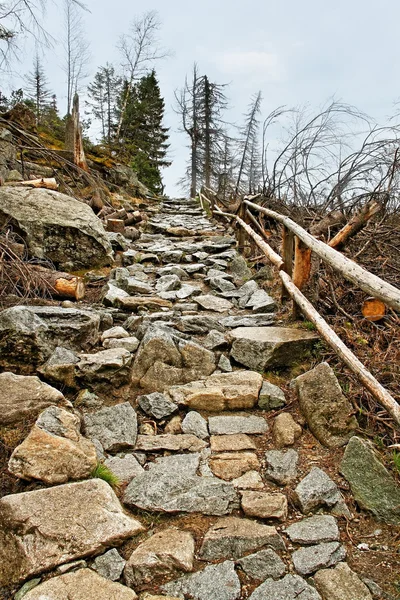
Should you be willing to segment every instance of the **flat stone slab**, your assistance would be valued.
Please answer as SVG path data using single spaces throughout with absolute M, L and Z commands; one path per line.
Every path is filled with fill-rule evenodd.
M 83 482 L 67 484 L 39 490 L 5 496 L 0 501 L 0 585 L 8 585 L 46 570 L 50 570 L 58 565 L 102 551 L 105 547 L 117 544 L 143 531 L 143 526 L 136 520 L 125 514 L 113 490 L 105 481 L 98 479 L 91 479 Z
M 373 445 L 355 435 L 347 445 L 340 469 L 342 473 L 349 483 L 355 499 L 361 508 L 368 510 L 378 519 L 391 524 L 400 525 L 400 487 L 379 459 Z
M 242 433 L 245 434 L 262 434 L 268 432 L 268 424 L 264 418 L 246 414 L 244 415 L 214 416 L 209 418 L 209 429 L 211 435 L 226 435 Z
M 169 389 L 168 394 L 174 403 L 188 406 L 193 409 L 198 410 L 206 410 L 212 412 L 217 412 L 225 410 L 234 410 L 253 407 L 257 404 L 258 397 L 262 384 L 262 376 L 258 373 L 250 371 L 236 371 L 229 373 L 225 373 L 212 375 L 206 379 L 198 381 L 194 381 L 184 386 L 177 386 Z
M 115 452 L 135 447 L 137 436 L 137 416 L 135 411 L 128 402 L 127 402 L 110 407 L 106 407 L 94 413 L 86 414 L 84 418 L 85 430 L 87 437 L 98 440 L 105 451 Z
M 252 327 L 263 327 L 267 326 L 272 325 L 275 319 L 275 315 L 270 313 L 265 314 L 261 314 L 241 315 L 225 317 L 220 320 L 220 324 L 227 328 Z
M 211 450 L 213 453 L 222 452 L 236 452 L 244 450 L 256 450 L 257 447 L 253 440 L 246 434 L 233 434 L 231 435 L 223 435 L 217 436 L 215 435 L 211 436 L 210 441 Z
M 210 295 L 201 295 L 194 298 L 194 301 L 200 305 L 203 309 L 222 313 L 230 310 L 233 308 L 233 304 L 229 301 L 220 297 L 214 295 L 208 294 Z
M 303 579 L 297 575 L 288 574 L 283 579 L 276 581 L 269 579 L 259 586 L 251 595 L 249 600 L 300 600 L 322 600 L 318 592 Z
M 127 587 L 104 578 L 90 569 L 85 568 L 53 578 L 41 584 L 30 591 L 24 597 L 25 600 L 81 600 L 85 599 L 108 600 L 136 600 L 137 596 L 135 592 Z
M 260 474 L 258 471 L 249 471 L 237 479 L 232 480 L 232 484 L 239 490 L 248 490 L 246 489 L 255 490 L 264 489 L 264 483 Z
M 332 516 L 328 515 L 316 515 L 293 524 L 286 528 L 285 532 L 293 543 L 294 542 L 305 545 L 314 544 L 318 544 L 324 542 L 339 541 L 339 530 L 336 519 Z
M 323 471 L 317 467 L 313 467 L 306 477 L 302 479 L 295 489 L 294 492 L 295 497 L 302 512 L 306 514 L 317 508 L 324 506 L 331 508 L 336 504 L 342 500 L 342 498 L 337 486 L 329 476 Z
M 330 567 L 335 565 L 345 559 L 346 555 L 346 549 L 338 542 L 330 542 L 326 543 L 322 543 L 314 546 L 305 547 L 295 551 L 292 555 L 292 559 L 295 569 L 299 574 L 304 576 L 309 575 L 324 567 Z
M 175 435 L 171 434 L 163 434 L 155 436 L 138 435 L 135 449 L 139 451 L 150 452 L 165 450 L 178 452 L 179 451 L 183 451 L 198 452 L 207 446 L 207 443 L 192 434 L 179 434 Z
M 245 473 L 252 470 L 259 470 L 261 467 L 260 463 L 256 454 L 251 452 L 226 452 L 220 454 L 212 455 L 209 460 L 209 465 L 213 474 L 217 477 L 228 481 L 240 477 Z
M 226 561 L 219 564 L 207 566 L 204 570 L 181 578 L 176 581 L 171 582 L 163 586 L 161 589 L 169 595 L 181 598 L 191 598 L 194 600 L 236 600 L 240 597 L 241 591 L 240 579 L 236 573 L 233 561 Z
M 237 563 L 247 575 L 257 580 L 264 581 L 268 578 L 278 579 L 284 575 L 287 569 L 285 564 L 278 555 L 271 549 L 266 549 L 242 558 L 237 561 Z
M 269 368 L 284 367 L 289 366 L 300 359 L 304 360 L 305 355 L 310 351 L 318 336 L 313 333 L 299 329 L 278 327 L 240 327 L 231 331 L 230 335 L 232 340 L 231 356 L 241 364 L 256 371 L 263 371 Z
M 242 494 L 241 504 L 244 512 L 247 516 L 271 520 L 276 520 L 282 522 L 286 520 L 288 513 L 288 504 L 286 496 L 284 494 L 253 491 L 244 491 Z
M 28 418 L 35 417 L 44 409 L 54 404 L 62 406 L 66 406 L 71 405 L 64 397 L 60 391 L 43 382 L 37 376 L 22 376 L 9 372 L 0 373 L 0 425 L 7 425 L 22 421 Z
M 202 560 L 239 559 L 249 551 L 257 550 L 265 546 L 270 547 L 275 550 L 284 550 L 285 546 L 283 540 L 274 527 L 258 523 L 249 519 L 244 519 L 236 517 L 227 517 L 218 520 L 207 532 L 204 538 L 198 557 Z
M 197 512 L 218 516 L 231 513 L 238 502 L 237 494 L 232 484 L 210 477 L 201 477 L 196 475 L 199 464 L 199 455 L 193 454 L 191 455 L 180 455 L 163 458 L 152 464 L 150 469 L 132 480 L 124 493 L 124 503 L 128 505 L 143 509 L 169 513 L 182 512 Z
M 143 542 L 134 550 L 126 564 L 124 574 L 126 583 L 131 587 L 139 586 L 153 581 L 156 577 L 165 575 L 172 576 L 177 575 L 180 571 L 189 572 L 193 570 L 194 551 L 195 547 L 194 539 L 191 533 L 179 530 L 175 528 L 169 528 L 155 534 Z
M 317 589 L 321 594 L 325 600 L 348 600 L 352 599 L 363 600 L 372 600 L 372 596 L 366 585 L 360 579 L 356 573 L 351 570 L 347 563 L 341 562 L 332 569 L 326 569 L 318 571 L 314 576 L 314 582 Z
M 104 463 L 118 478 L 121 484 L 129 483 L 133 478 L 144 472 L 143 468 L 132 454 L 120 454 L 104 460 Z
M 310 430 L 320 443 L 329 448 L 335 448 L 345 445 L 353 435 L 358 425 L 357 420 L 353 414 L 354 409 L 352 405 L 343 394 L 339 383 L 331 367 L 326 363 L 322 363 L 313 369 L 296 378 L 295 383 L 301 410 L 307 421 Z

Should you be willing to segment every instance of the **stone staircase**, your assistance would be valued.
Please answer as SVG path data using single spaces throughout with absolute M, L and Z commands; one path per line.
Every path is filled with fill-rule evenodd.
M 374 582 L 376 572 L 365 576 L 373 562 L 366 563 L 352 540 L 354 508 L 348 485 L 338 473 L 345 444 L 344 470 L 353 492 L 362 473 L 356 459 L 363 451 L 379 482 L 385 480 L 386 505 L 380 511 L 376 502 L 365 507 L 385 522 L 400 525 L 396 501 L 399 491 L 366 442 L 354 435 L 357 423 L 330 366 L 323 364 L 290 383 L 290 368 L 311 358 L 317 335 L 305 329 L 281 327 L 275 317 L 276 304 L 237 253 L 235 239 L 209 220 L 194 200 L 166 200 L 150 216 L 145 233 L 120 256 L 121 266 L 113 269 L 104 294 L 104 306 L 56 307 L 38 310 L 34 307 L 19 307 L 0 313 L 0 329 L 10 336 L 7 370 L 21 370 L 20 344 L 29 339 L 42 379 L 65 392 L 61 393 L 35 377 L 36 370 L 26 365 L 24 375 L 0 374 L 3 425 L 16 428 L 21 419 L 30 419 L 33 426 L 14 450 L 8 464 L 9 471 L 22 482 L 19 493 L 8 494 L 0 500 L 0 582 L 7 596 L 35 600 L 133 599 L 256 600 L 358 600 L 388 597 Z M 267 374 L 282 368 L 289 378 L 278 387 Z M 88 328 L 83 337 L 73 335 L 75 321 Z M 383 556 L 391 569 L 396 563 L 389 548 Z M 363 529 L 377 531 L 377 523 L 370 519 Z M 377 541 L 391 526 L 379 525 Z M 88 351 L 87 338 L 99 340 Z

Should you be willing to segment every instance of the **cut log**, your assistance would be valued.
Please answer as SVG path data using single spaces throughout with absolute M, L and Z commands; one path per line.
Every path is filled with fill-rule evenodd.
M 111 232 L 124 234 L 125 229 L 125 225 L 123 220 L 121 219 L 111 219 L 107 218 L 107 220 L 106 231 Z
M 336 235 L 329 243 L 329 246 L 336 249 L 344 246 L 346 242 L 364 228 L 372 217 L 380 211 L 381 205 L 374 201 L 370 201 L 361 210 L 360 212 L 353 216 L 350 220 Z
M 373 322 L 381 320 L 385 316 L 386 312 L 386 307 L 384 303 L 378 299 L 374 298 L 369 298 L 364 301 L 362 308 L 362 313 L 364 317 L 368 320 Z
M 12 187 L 22 186 L 36 188 L 42 188 L 54 190 L 57 190 L 59 186 L 54 178 L 40 178 L 42 179 L 27 180 L 23 181 L 7 182 L 6 186 L 14 186 Z
M 29 267 L 32 274 L 37 274 L 48 286 L 51 295 L 61 299 L 71 299 L 79 301 L 83 299 L 85 295 L 85 284 L 82 277 L 76 276 L 63 272 L 55 271 L 36 265 L 32 265 Z

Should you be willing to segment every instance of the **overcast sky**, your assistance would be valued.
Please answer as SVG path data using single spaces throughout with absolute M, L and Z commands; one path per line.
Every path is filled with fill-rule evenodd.
M 182 86 L 186 74 L 190 72 L 194 61 L 198 62 L 200 73 L 217 82 L 230 84 L 227 91 L 231 104 L 230 121 L 239 123 L 253 93 L 261 89 L 263 96 L 262 112 L 264 116 L 279 105 L 311 105 L 318 109 L 330 96 L 352 104 L 382 122 L 393 110 L 393 103 L 400 95 L 400 49 L 399 42 L 400 0 L 382 0 L 379 4 L 371 0 L 337 0 L 329 3 L 325 0 L 204 0 L 197 2 L 186 0 L 150 0 L 147 4 L 132 0 L 85 0 L 91 13 L 84 15 L 87 36 L 91 45 L 92 61 L 90 67 L 92 74 L 108 61 L 118 66 L 119 58 L 115 45 L 120 34 L 128 30 L 129 22 L 144 11 L 157 10 L 162 24 L 160 33 L 161 43 L 172 51 L 171 57 L 159 63 L 156 68 L 166 105 L 165 125 L 170 128 L 171 141 L 170 155 L 174 164 L 163 173 L 169 195 L 181 194 L 176 182 L 183 174 L 188 153 L 185 136 L 178 133 L 179 121 L 173 110 L 174 90 Z M 45 55 L 45 66 L 52 90 L 58 95 L 60 110 L 65 107 L 65 74 L 61 71 L 62 49 L 57 43 Z M 62 36 L 62 11 L 54 6 L 46 14 L 45 25 L 57 41 Z M 14 65 L 15 75 L 12 86 L 24 85 L 18 77 L 30 70 L 33 48 L 27 42 L 23 62 Z

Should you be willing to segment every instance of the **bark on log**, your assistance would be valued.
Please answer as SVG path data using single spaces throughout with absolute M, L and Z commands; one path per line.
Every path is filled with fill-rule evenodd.
M 370 219 L 381 210 L 381 205 L 375 201 L 371 201 L 364 206 L 360 212 L 353 216 L 350 220 L 336 235 L 329 243 L 329 246 L 333 248 L 338 248 L 343 247 L 346 242 L 365 227 Z
M 311 226 L 309 230 L 313 236 L 318 237 L 323 235 L 328 232 L 330 228 L 339 225 L 344 225 L 346 222 L 346 217 L 341 211 L 337 210 L 332 212 L 323 218 L 317 223 Z
M 111 232 L 124 234 L 125 229 L 125 225 L 123 220 L 119 219 L 113 219 L 107 218 L 106 229 L 106 231 Z
M 296 287 L 291 279 L 284 271 L 280 271 L 280 276 L 282 281 L 293 300 L 297 303 L 304 314 L 315 326 L 324 339 L 335 351 L 343 361 L 356 375 L 361 382 L 387 411 L 398 424 L 400 424 L 400 406 L 396 401 L 389 393 L 375 378 L 344 343 L 313 306 Z
M 53 271 L 44 267 L 33 265 L 29 267 L 31 271 L 36 274 L 49 286 L 49 290 L 52 295 L 61 299 L 73 299 L 78 301 L 83 299 L 85 295 L 85 284 L 82 277 L 75 276 L 65 272 Z
M 333 248 L 321 241 L 316 239 L 288 217 L 245 200 L 246 205 L 252 208 L 263 213 L 288 227 L 292 231 L 314 252 L 334 269 L 342 274 L 342 276 L 358 286 L 369 295 L 380 299 L 387 305 L 400 312 L 400 290 L 368 271 Z
M 10 182 L 7 182 L 6 186 L 11 186 L 16 187 L 20 186 L 38 188 L 42 188 L 54 190 L 57 190 L 59 186 L 54 178 L 42 178 L 40 179 Z

